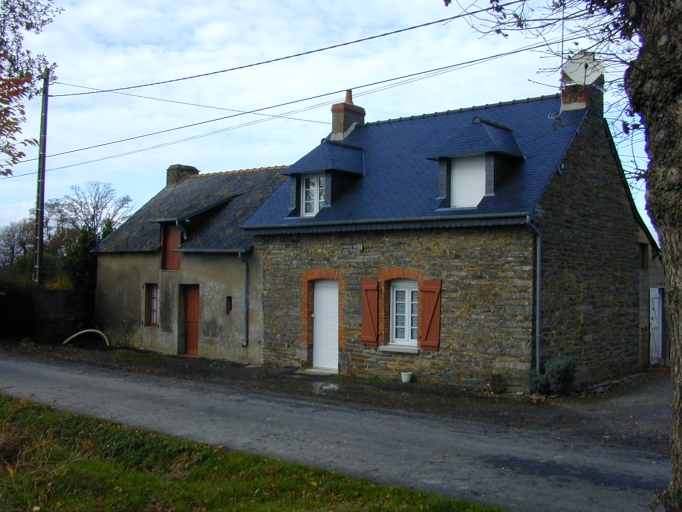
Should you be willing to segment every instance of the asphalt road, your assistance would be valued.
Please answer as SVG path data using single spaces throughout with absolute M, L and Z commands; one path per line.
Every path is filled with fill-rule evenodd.
M 311 399 L 282 397 L 160 376 L 123 373 L 114 370 L 74 364 L 44 364 L 3 353 L 0 363 L 0 392 L 77 413 L 99 417 L 132 426 L 212 444 L 321 467 L 391 485 L 409 487 L 521 511 L 647 511 L 654 489 L 664 489 L 669 480 L 670 461 L 643 451 L 622 447 L 606 447 L 589 440 L 569 447 L 546 432 L 504 429 L 490 424 L 329 404 Z

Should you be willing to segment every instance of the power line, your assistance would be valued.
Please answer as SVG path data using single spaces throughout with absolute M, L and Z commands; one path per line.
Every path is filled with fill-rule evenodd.
M 527 46 L 506 52 L 433 69 L 353 87 L 350 89 L 357 90 L 380 85 L 382 86 L 372 90 L 356 93 L 356 97 L 378 92 L 453 71 L 527 51 L 535 50 L 549 45 L 556 44 L 560 40 L 556 40 Z M 241 113 L 142 135 L 60 153 L 49 156 L 54 156 L 77 152 L 145 137 L 218 121 L 247 114 L 252 114 L 261 111 L 311 100 L 345 92 L 346 88 L 339 90 L 313 96 Z M 48 172 L 97 162 L 130 155 L 197 139 L 225 132 L 271 120 L 272 119 L 262 119 L 189 137 L 100 158 L 50 169 Z M 321 103 L 284 113 L 285 117 L 291 114 L 295 114 L 334 103 L 334 100 Z M 16 178 L 36 174 L 35 172 L 6 176 L 4 179 Z M 577 35 L 567 41 L 578 39 Z
M 126 96 L 156 101 L 195 107 L 217 110 L 227 111 L 246 114 L 250 112 L 230 108 L 199 104 L 167 99 L 120 92 L 114 92 L 111 94 L 116 94 Z M 254 113 L 254 115 L 264 116 L 274 118 L 283 118 L 306 122 L 322 124 L 327 124 L 326 122 L 306 119 L 286 117 L 281 115 L 275 115 L 259 113 Z M 89 87 L 61 82 L 57 81 L 52 83 L 66 86 L 92 90 L 93 91 L 102 92 L 106 92 L 105 90 Z
M 516 0 L 502 5 L 497 5 L 471 12 L 464 12 L 452 17 L 442 19 L 418 25 L 351 41 L 287 56 L 221 70 L 179 78 L 137 85 L 79 93 L 51 95 L 53 97 L 78 96 L 114 92 L 171 83 L 203 77 L 249 68 L 299 57 L 368 41 L 437 24 L 451 21 L 465 17 L 480 14 L 491 10 L 495 10 L 526 1 L 524 0 Z

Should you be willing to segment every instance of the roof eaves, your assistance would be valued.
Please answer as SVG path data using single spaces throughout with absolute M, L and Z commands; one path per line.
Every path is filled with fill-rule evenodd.
M 188 253 L 198 253 L 221 254 L 230 254 L 247 253 L 251 251 L 252 247 L 247 248 L 225 249 L 201 249 L 203 248 L 182 249 L 180 248 L 171 250 L 171 252 Z
M 518 212 L 502 214 L 481 214 L 461 215 L 453 217 L 434 216 L 432 217 L 412 218 L 377 219 L 348 221 L 332 221 L 302 224 L 282 224 L 263 226 L 242 226 L 242 229 L 253 231 L 254 235 L 265 234 L 310 233 L 352 231 L 362 231 L 384 229 L 398 230 L 403 229 L 416 229 L 485 226 L 508 225 L 518 225 L 525 224 L 530 212 Z

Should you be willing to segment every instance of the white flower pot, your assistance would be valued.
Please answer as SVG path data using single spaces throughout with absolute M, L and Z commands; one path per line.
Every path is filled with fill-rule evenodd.
M 412 377 L 412 372 L 401 372 L 401 376 L 402 380 L 403 383 L 407 383 L 411 381 Z

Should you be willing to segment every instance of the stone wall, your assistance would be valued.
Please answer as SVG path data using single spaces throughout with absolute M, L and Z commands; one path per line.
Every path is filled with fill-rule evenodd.
M 312 347 L 311 284 L 314 279 L 336 279 L 339 283 L 339 365 L 341 373 L 398 380 L 400 371 L 412 371 L 418 380 L 444 382 L 470 387 L 483 387 L 492 373 L 504 374 L 511 388 L 527 389 L 531 361 L 533 317 L 533 234 L 524 226 L 499 228 L 470 228 L 454 230 L 415 230 L 256 237 L 256 246 L 264 251 L 264 281 L 263 304 L 265 337 L 264 362 L 278 366 L 304 367 L 309 363 Z M 410 276 L 442 280 L 440 351 L 421 350 L 418 354 L 387 353 L 361 343 L 361 278 L 381 279 L 381 275 L 390 275 L 392 270 Z
M 629 192 L 609 142 L 609 136 L 600 117 L 589 115 L 564 159 L 561 171 L 553 177 L 538 207 L 536 224 L 542 235 L 542 266 L 541 353 L 543 360 L 558 354 L 572 355 L 578 357 L 578 381 L 593 381 L 623 374 L 639 366 L 639 260 L 638 227 L 628 196 Z
M 247 347 L 242 347 L 245 330 L 244 299 L 244 266 L 235 254 L 183 254 L 180 271 L 160 270 L 159 254 L 141 253 L 137 254 L 100 254 L 98 258 L 97 320 L 113 344 L 173 354 L 184 354 L 184 312 L 183 285 L 199 285 L 200 295 L 199 357 L 224 359 L 247 364 L 260 364 L 262 360 L 263 323 L 261 302 L 262 292 L 262 266 L 260 254 L 256 253 L 247 256 L 249 263 L 249 342 Z M 144 325 L 145 313 L 145 286 L 148 282 L 158 284 L 158 327 Z M 227 297 L 232 297 L 232 311 L 227 312 Z

